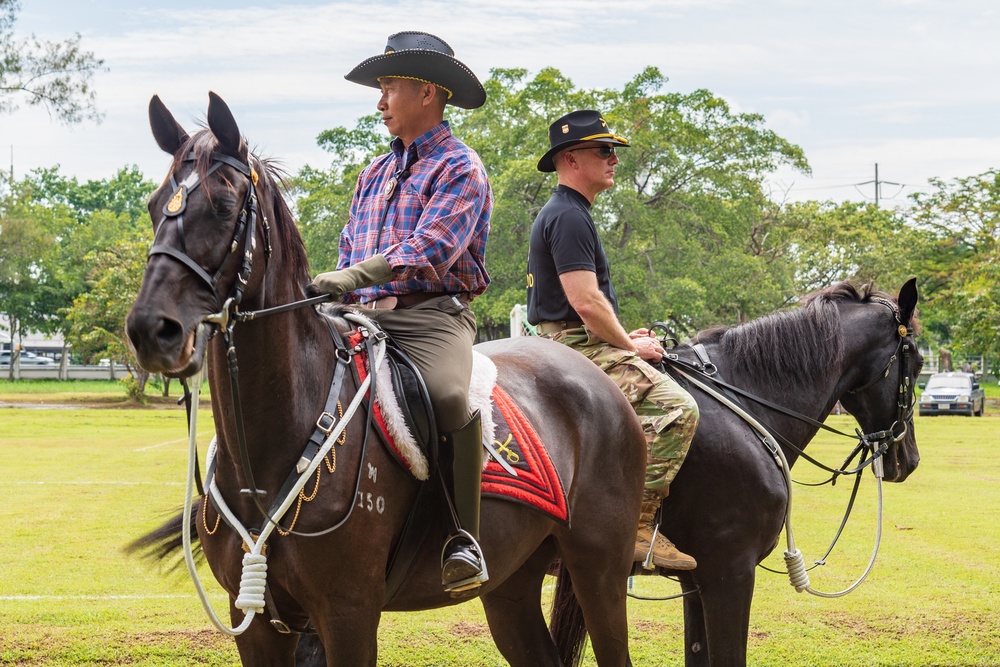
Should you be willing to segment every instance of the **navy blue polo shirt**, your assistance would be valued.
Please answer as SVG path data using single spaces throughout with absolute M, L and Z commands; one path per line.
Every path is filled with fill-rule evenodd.
M 528 320 L 532 325 L 543 321 L 582 320 L 570 305 L 559 281 L 559 274 L 571 271 L 586 270 L 596 273 L 599 289 L 608 298 L 617 316 L 618 305 L 611 282 L 607 258 L 590 213 L 590 203 L 582 194 L 567 186 L 559 185 L 534 221 L 529 242 L 527 288 Z

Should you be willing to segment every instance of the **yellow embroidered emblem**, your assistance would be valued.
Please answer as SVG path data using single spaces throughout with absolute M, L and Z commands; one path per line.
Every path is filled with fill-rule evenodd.
M 166 205 L 166 212 L 170 214 L 175 214 L 183 210 L 186 188 L 182 185 L 173 195 Z
M 512 441 L 513 435 L 509 433 L 504 443 L 500 443 L 498 440 L 494 440 L 494 444 L 496 447 L 498 454 L 502 454 L 510 464 L 515 464 L 520 461 L 520 457 L 518 453 L 510 449 L 510 445 Z

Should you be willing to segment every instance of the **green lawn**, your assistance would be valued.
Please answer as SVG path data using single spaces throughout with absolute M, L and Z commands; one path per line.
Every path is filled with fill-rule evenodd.
M 0 556 L 0 665 L 237 665 L 234 642 L 211 629 L 185 574 L 167 574 L 122 553 L 121 546 L 173 514 L 182 502 L 186 447 L 182 409 L 2 409 L 0 415 L 0 488 L 5 498 L 0 517 L 7 529 Z M 850 595 L 832 601 L 794 592 L 786 577 L 759 571 L 750 642 L 750 662 L 755 665 L 948 666 L 1000 665 L 1000 526 L 996 520 L 1000 499 L 1000 411 L 993 404 L 984 418 L 918 417 L 916 427 L 923 463 L 904 485 L 886 485 L 884 530 L 880 558 L 867 582 Z M 492 643 L 478 601 L 458 607 L 424 613 L 385 613 L 380 640 L 380 667 L 489 667 L 505 665 Z M 682 665 L 681 602 L 631 602 L 631 651 L 635 665 Z M 875 483 L 867 476 L 855 514 L 829 564 L 810 573 L 814 589 L 839 590 L 852 582 L 863 570 L 873 542 Z M 821 555 L 836 529 L 850 486 L 841 482 L 834 489 L 795 487 L 795 540 L 809 562 Z M 851 443 L 825 435 L 809 451 L 826 462 L 840 462 Z M 640 577 L 635 585 L 642 594 L 678 592 L 673 583 Z M 819 472 L 798 466 L 794 475 L 806 482 L 820 479 Z M 211 436 L 208 412 L 201 417 L 203 447 Z M 226 603 L 218 588 L 212 587 L 216 611 L 224 612 Z M 849 430 L 849 417 L 834 417 L 833 425 Z M 772 555 L 767 565 L 781 566 L 780 555 Z M 8 397 L 0 385 L 0 403 Z

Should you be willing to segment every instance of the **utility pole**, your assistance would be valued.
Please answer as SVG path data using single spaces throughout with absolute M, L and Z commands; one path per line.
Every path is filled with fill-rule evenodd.
M 875 176 L 873 181 L 866 181 L 855 185 L 860 186 L 873 183 L 875 193 L 874 198 L 876 207 L 878 210 L 881 196 L 881 186 L 885 184 L 894 185 L 902 188 L 905 184 L 880 180 L 878 170 L 878 164 L 875 162 Z
M 879 207 L 880 184 L 878 174 L 878 165 L 879 164 L 875 163 L 875 176 L 874 180 L 875 188 L 875 203 L 877 210 Z

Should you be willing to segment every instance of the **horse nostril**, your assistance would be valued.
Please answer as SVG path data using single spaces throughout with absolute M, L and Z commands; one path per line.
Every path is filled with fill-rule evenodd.
M 180 343 L 183 335 L 183 329 L 179 322 L 175 320 L 165 318 L 160 320 L 159 324 L 154 331 L 156 340 L 161 349 L 168 349 Z
M 132 312 L 127 318 L 126 329 L 133 348 L 139 353 L 146 355 L 172 354 L 183 342 L 183 328 L 179 321 L 148 311 L 137 310 Z

